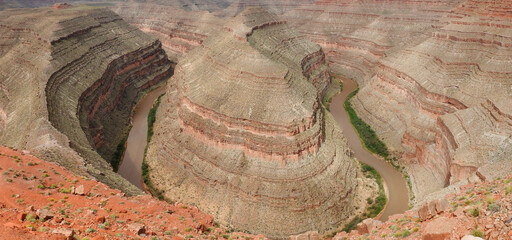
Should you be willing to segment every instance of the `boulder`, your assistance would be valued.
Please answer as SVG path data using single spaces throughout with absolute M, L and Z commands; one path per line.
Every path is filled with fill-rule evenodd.
M 364 220 L 361 223 L 357 224 L 357 230 L 359 234 L 366 234 L 370 233 L 374 230 L 380 225 L 382 224 L 382 222 L 378 220 L 374 220 L 374 219 L 369 218 Z
M 17 219 L 20 221 L 24 221 L 27 215 L 26 213 L 22 212 L 21 212 L 17 214 Z
M 83 185 L 79 185 L 78 187 L 74 188 L 73 193 L 77 195 L 85 195 L 85 189 Z
M 36 211 L 36 215 L 40 218 L 38 219 L 48 220 L 54 217 L 54 215 L 50 210 L 46 209 L 42 208 L 44 209 L 39 209 Z
M 435 202 L 435 207 L 437 214 L 439 214 L 447 210 L 449 206 L 449 201 L 444 198 L 436 201 Z
M 67 238 L 65 239 L 73 239 L 74 234 L 74 230 L 73 229 L 61 228 L 57 228 L 53 230 L 52 231 L 53 234 L 58 234 L 63 235 Z
M 424 230 L 422 237 L 422 240 L 449 240 L 452 232 L 455 227 L 457 223 L 455 219 L 453 219 L 445 217 L 440 217 L 428 223 Z
M 95 222 L 98 223 L 104 223 L 105 221 L 105 217 L 103 216 L 98 216 L 100 217 L 96 217 Z
M 132 223 L 127 226 L 129 231 L 133 232 L 138 235 L 141 234 L 145 233 L 146 229 L 144 225 L 142 224 L 136 223 Z

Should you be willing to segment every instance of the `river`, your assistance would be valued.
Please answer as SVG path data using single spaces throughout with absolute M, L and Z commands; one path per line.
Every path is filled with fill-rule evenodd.
M 343 131 L 343 134 L 347 139 L 349 146 L 354 153 L 354 157 L 363 162 L 371 166 L 377 170 L 383 178 L 387 197 L 388 195 L 388 202 L 385 208 L 378 217 L 384 221 L 391 215 L 405 212 L 408 208 L 408 202 L 409 198 L 407 185 L 405 180 L 401 173 L 390 164 L 383 159 L 372 154 L 363 147 L 358 135 L 350 122 L 348 115 L 344 108 L 344 102 L 349 93 L 358 88 L 357 83 L 352 80 L 344 78 L 343 81 L 343 91 L 334 97 L 330 106 L 331 113 L 339 124 Z
M 142 190 L 142 170 L 141 168 L 147 141 L 147 134 L 148 124 L 147 122 L 148 114 L 153 105 L 153 104 L 158 97 L 165 92 L 165 86 L 156 89 L 150 92 L 143 97 L 135 107 L 132 119 L 132 127 L 129 133 L 126 144 L 127 144 L 123 159 L 119 167 L 118 173 L 124 178 Z
M 405 212 L 408 208 L 408 202 L 409 198 L 407 185 L 405 180 L 401 173 L 384 160 L 367 151 L 362 145 L 359 137 L 352 126 L 343 105 L 346 98 L 349 94 L 357 88 L 357 84 L 353 80 L 347 79 L 343 79 L 343 91 L 333 98 L 330 108 L 335 119 L 341 127 L 350 147 L 354 153 L 354 157 L 363 162 L 375 168 L 381 175 L 384 181 L 384 185 L 388 198 L 388 202 L 385 208 L 379 216 L 381 220 L 385 220 L 391 215 Z M 154 102 L 161 94 L 165 92 L 165 86 L 152 91 L 144 96 L 135 108 L 132 120 L 132 128 L 128 137 L 126 150 L 118 172 L 122 176 L 136 186 L 142 189 L 142 172 L 141 167 L 144 156 L 144 152 L 147 141 L 147 116 Z

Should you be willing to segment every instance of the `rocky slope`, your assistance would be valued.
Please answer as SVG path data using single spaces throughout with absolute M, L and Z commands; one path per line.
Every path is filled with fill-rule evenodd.
M 47 8 L 15 10 L 4 10 L 0 16 L 0 30 L 2 34 L 0 49 L 2 95 L 0 102 L 2 129 L 0 136 L 0 142 L 6 145 L 30 150 L 35 155 L 48 160 L 56 161 L 78 173 L 90 174 L 111 186 L 119 188 L 131 194 L 137 194 L 141 192 L 112 171 L 107 161 L 111 160 L 113 153 L 129 127 L 129 116 L 134 105 L 142 94 L 168 78 L 172 72 L 172 66 L 161 47 L 159 42 L 123 21 L 119 16 L 109 10 L 86 7 L 76 7 L 64 9 Z
M 214 226 L 214 217 L 200 212 L 197 208 L 179 204 L 171 204 L 153 199 L 149 196 L 126 197 L 119 190 L 110 188 L 104 184 L 72 173 L 56 164 L 47 162 L 21 152 L 4 147 L 0 147 L 0 197 L 0 205 L 2 209 L 0 216 L 0 233 L 3 239 L 83 239 L 87 237 L 91 239 L 129 239 L 133 238 L 144 239 L 173 239 L 196 238 L 206 239 L 233 238 L 263 238 L 263 236 L 252 236 L 241 233 L 232 233 Z
M 158 190 L 162 190 L 166 198 L 194 205 L 216 217 L 220 223 L 242 230 L 259 233 L 275 238 L 285 238 L 290 235 L 312 230 L 323 232 L 337 227 L 352 215 L 364 209 L 365 199 L 373 194 L 372 188 L 361 191 L 365 185 L 375 186 L 362 177 L 357 163 L 345 155 L 347 145 L 330 114 L 322 108 L 320 101 L 323 92 L 329 80 L 324 55 L 319 46 L 312 43 L 289 28 L 286 23 L 260 8 L 250 8 L 225 24 L 223 30 L 205 40 L 181 59 L 163 100 L 158 110 L 153 137 L 146 156 L 152 183 Z
M 359 224 L 357 229 L 348 234 L 344 232 L 337 234 L 333 239 L 396 239 L 400 238 L 407 239 L 457 239 L 470 240 L 493 239 L 512 239 L 512 199 L 512 176 L 508 174 L 507 178 L 476 184 L 465 185 L 457 189 L 456 194 L 451 194 L 439 200 L 430 201 L 418 208 L 405 213 L 392 216 L 388 221 L 384 222 L 368 219 Z
M 512 106 L 509 100 L 512 95 L 512 87 L 510 61 L 511 45 L 509 44 L 511 33 L 510 16 L 502 13 L 508 9 L 509 2 L 466 1 L 446 15 L 444 19 L 447 23 L 432 33 L 430 37 L 422 42 L 388 55 L 379 62 L 374 75 L 367 84 L 363 84 L 360 93 L 353 102 L 357 110 L 388 144 L 391 149 L 397 151 L 412 177 L 414 191 L 420 199 L 430 192 L 473 176 L 477 173 L 480 178 L 501 176 L 510 169 L 512 148 Z M 486 176 L 485 169 L 478 171 L 479 166 L 490 165 L 500 166 L 504 170 Z

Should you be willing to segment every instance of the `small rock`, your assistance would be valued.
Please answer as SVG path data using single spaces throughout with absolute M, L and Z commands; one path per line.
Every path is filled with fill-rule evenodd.
M 512 215 L 509 215 L 505 221 L 506 224 L 510 224 L 512 221 Z
M 127 213 L 127 210 L 125 209 L 123 209 L 118 212 L 120 213 Z
M 96 218 L 95 221 L 97 223 L 104 223 L 105 221 L 105 217 L 104 216 L 100 216 Z
M 444 197 L 443 199 L 436 201 L 436 206 L 435 204 L 437 214 L 439 214 L 447 210 L 449 206 L 448 199 L 447 201 Z
M 136 223 L 132 223 L 127 226 L 128 230 L 133 232 L 137 234 L 137 235 L 145 233 L 145 229 L 146 230 L 144 225 L 142 224 Z
M 74 230 L 72 229 L 61 228 L 57 228 L 57 229 L 52 230 L 52 233 L 56 234 L 60 234 L 65 236 L 67 240 L 68 239 L 73 239 L 74 234 Z
M 27 214 L 23 212 L 19 212 L 21 213 L 18 213 L 17 218 L 19 221 L 23 222 L 25 219 L 27 215 Z
M 58 9 L 62 9 L 71 8 L 72 6 L 71 4 L 67 3 L 55 3 L 53 6 L 53 8 Z
M 28 206 L 25 210 L 25 211 L 30 212 L 34 211 L 35 210 L 33 206 L 31 205 L 32 206 Z
M 369 218 L 364 220 L 361 223 L 357 224 L 357 229 L 360 235 L 361 234 L 366 234 L 370 233 L 377 227 L 383 223 L 380 221 Z
M 55 223 L 60 223 L 64 220 L 63 219 L 59 217 L 55 217 L 57 218 L 54 218 Z
M 424 221 L 433 217 L 436 213 L 436 201 L 430 201 L 432 202 L 425 203 L 418 211 L 419 220 Z
M 473 236 L 474 235 L 468 235 L 464 236 L 461 240 L 483 240 L 482 238 Z
M 19 225 L 11 222 L 8 222 L 4 224 L 5 227 L 10 228 L 19 228 Z
M 73 193 L 77 195 L 85 195 L 85 189 L 83 185 L 79 185 L 78 187 L 74 188 L 74 189 Z
M 38 209 L 36 212 L 36 214 L 39 218 L 44 220 L 48 220 L 54 217 L 53 213 L 50 210 L 46 209 Z
M 445 217 L 439 217 L 428 223 L 424 230 L 422 238 L 424 240 L 449 240 L 452 232 L 456 225 L 457 224 L 455 219 L 453 219 Z
M 294 235 L 289 237 L 290 240 L 317 240 L 319 239 L 319 235 L 318 232 L 314 231 L 310 231 L 302 234 Z

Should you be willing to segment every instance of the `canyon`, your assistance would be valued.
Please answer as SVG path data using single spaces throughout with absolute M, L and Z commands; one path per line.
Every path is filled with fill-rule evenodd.
M 351 143 L 358 136 L 340 128 L 323 102 L 335 75 L 356 82 L 359 90 L 350 101 L 357 115 L 373 129 L 390 151 L 386 159 L 403 174 L 409 185 L 409 204 L 401 200 L 399 206 L 387 208 L 381 216 L 391 218 L 379 228 L 373 228 L 374 220 L 359 225 L 359 231 L 339 234 L 336 239 L 356 239 L 366 236 L 377 239 L 405 232 L 405 229 L 386 229 L 397 221 L 406 222 L 411 239 L 425 239 L 432 219 L 422 219 L 424 205 L 449 198 L 451 210 L 436 212 L 435 217 L 459 224 L 486 225 L 484 235 L 491 239 L 508 236 L 510 222 L 503 222 L 501 213 L 483 211 L 484 217 L 467 220 L 469 208 L 488 207 L 484 198 L 491 193 L 502 209 L 508 209 L 506 177 L 512 172 L 512 138 L 511 11 L 512 1 L 458 0 L 397 1 L 351 0 L 249 1 L 245 0 L 121 1 L 69 1 L 74 5 L 58 4 L 54 0 L 34 1 L 0 1 L 0 144 L 20 149 L 46 161 L 55 162 L 73 173 L 95 179 L 130 196 L 144 193 L 117 173 L 119 157 L 123 152 L 136 104 L 148 92 L 161 87 L 166 93 L 157 112 L 153 138 L 148 145 L 146 159 L 153 188 L 167 200 L 193 205 L 212 216 L 223 226 L 280 239 L 307 232 L 308 239 L 312 230 L 325 234 L 334 232 L 363 212 L 377 192 L 377 184 L 362 173 L 358 160 L 369 153 Z M 448 236 L 459 239 L 473 230 L 454 227 Z M 342 111 L 344 97 L 338 96 L 330 106 L 333 113 Z M 487 188 L 475 197 L 463 192 L 471 189 Z M 377 167 L 387 184 L 397 185 L 386 179 L 386 167 Z M 397 196 L 393 193 L 389 198 L 392 206 Z M 468 205 L 459 198 L 472 199 Z M 377 232 L 364 232 L 369 226 Z M 146 145 L 144 138 L 136 143 Z
M 300 33 L 322 47 L 330 71 L 355 80 L 359 85 L 360 91 L 353 100 L 354 107 L 359 116 L 374 129 L 390 150 L 391 155 L 410 177 L 411 190 L 414 194 L 413 204 L 419 204 L 422 199 L 433 197 L 443 193 L 445 187 L 499 177 L 512 169 L 512 163 L 509 156 L 512 150 L 510 119 L 510 105 L 507 100 L 511 95 L 511 84 L 507 58 L 510 16 L 507 12 L 509 1 L 491 3 L 482 0 L 436 1 L 384 1 L 323 0 L 312 3 L 291 4 L 285 1 L 271 3 L 259 2 L 259 6 L 277 14 Z M 188 12 L 180 7 L 147 4 L 130 7 L 123 4 L 111 8 L 136 26 L 162 40 L 165 50 L 177 60 L 196 47 L 214 32 L 221 31 L 224 17 L 236 15 L 243 3 L 237 2 L 224 9 Z M 148 14 L 154 12 L 173 12 L 173 16 L 161 14 Z
M 207 38 L 203 42 L 180 59 L 172 79 L 168 82 L 167 91 L 157 112 L 154 133 L 148 148 L 146 158 L 153 187 L 167 199 L 193 205 L 215 216 L 221 224 L 278 239 L 308 231 L 326 232 L 335 229 L 366 205 L 365 199 L 373 196 L 372 182 L 364 177 L 354 159 L 346 155 L 347 144 L 331 115 L 322 108 L 321 99 L 330 80 L 323 52 L 319 46 L 298 35 L 284 22 L 261 8 L 248 8 L 226 23 L 221 31 Z
M 138 100 L 145 92 L 163 84 L 172 73 L 172 65 L 161 48 L 160 42 L 126 23 L 117 14 L 105 9 L 97 9 L 85 6 L 67 9 L 46 8 L 42 9 L 20 9 L 4 10 L 9 14 L 1 14 L 2 47 L 1 54 L 2 68 L 0 72 L 2 80 L 2 93 L 1 102 L 2 122 L 0 138 L 3 145 L 24 149 L 39 157 L 56 162 L 80 174 L 91 175 L 112 187 L 121 189 L 132 196 L 143 193 L 113 171 L 109 163 L 112 159 L 114 152 L 129 128 L 131 110 Z

